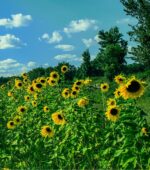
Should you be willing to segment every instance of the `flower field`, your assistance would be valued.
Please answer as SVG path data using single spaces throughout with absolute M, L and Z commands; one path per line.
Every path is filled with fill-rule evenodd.
M 147 90 L 147 83 L 140 80 L 134 76 L 127 77 L 120 75 L 114 77 L 114 82 L 100 81 L 97 83 L 89 78 L 66 83 L 64 76 L 68 69 L 67 65 L 63 65 L 59 73 L 53 70 L 48 77 L 39 77 L 32 82 L 25 72 L 19 79 L 12 79 L 8 83 L 1 86 L 0 93 L 0 145 L 0 169 L 38 169 L 42 170 L 53 169 L 107 169 L 122 170 L 127 169 L 150 170 L 150 139 L 149 126 L 146 118 L 146 114 L 138 104 L 138 99 L 143 97 Z

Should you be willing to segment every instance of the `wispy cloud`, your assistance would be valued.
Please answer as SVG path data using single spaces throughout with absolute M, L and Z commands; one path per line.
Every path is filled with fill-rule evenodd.
M 47 33 L 45 33 L 42 35 L 43 36 L 39 38 L 39 40 L 43 40 L 50 44 L 55 43 L 59 43 L 63 38 L 59 32 L 58 31 L 54 31 L 51 36 Z
M 66 27 L 64 28 L 64 32 L 69 35 L 72 33 L 82 32 L 86 31 L 90 28 L 98 29 L 97 28 L 97 21 L 95 20 L 85 19 L 81 19 L 79 20 L 73 20 L 69 23 L 68 27 Z
M 61 55 L 56 55 L 54 58 L 54 59 L 59 60 L 70 62 L 71 61 L 82 61 L 82 58 L 78 57 L 74 54 L 59 54 Z
M 27 26 L 32 19 L 31 15 L 24 15 L 20 13 L 12 15 L 11 14 L 11 19 L 9 18 L 4 18 L 0 19 L 0 26 L 3 26 L 7 28 L 16 28 L 24 26 Z
M 64 51 L 72 51 L 76 48 L 72 45 L 66 44 L 60 44 L 55 46 L 56 49 L 60 49 Z
M 82 41 L 87 48 L 91 47 L 94 43 L 94 40 L 91 38 L 87 39 L 82 39 Z
M 0 36 L 0 49 L 3 50 L 1 49 L 15 48 L 19 47 L 23 45 L 27 45 L 23 43 L 22 43 L 20 39 L 21 38 L 19 38 L 14 35 L 10 34 L 8 34 Z
M 38 64 L 36 62 L 30 61 L 25 64 L 21 63 L 14 59 L 8 58 L 9 59 L 1 60 L 0 61 L 0 76 L 5 77 L 10 76 L 19 75 L 24 72 L 26 72 L 38 66 Z
M 137 20 L 130 18 L 123 18 L 118 20 L 117 19 L 116 24 L 120 25 L 127 24 L 129 24 L 133 23 Z

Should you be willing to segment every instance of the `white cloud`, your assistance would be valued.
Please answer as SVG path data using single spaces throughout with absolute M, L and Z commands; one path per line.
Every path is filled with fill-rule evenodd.
M 61 55 L 56 55 L 54 58 L 57 60 L 72 59 L 76 57 L 76 55 L 74 54 L 59 54 Z
M 73 45 L 63 44 L 58 44 L 60 45 L 56 45 L 55 48 L 60 49 L 64 51 L 70 51 L 74 50 L 75 47 Z
M 82 39 L 83 44 L 84 43 L 87 48 L 91 47 L 94 43 L 93 39 L 91 38 L 87 39 Z
M 27 63 L 27 67 L 32 68 L 36 66 L 36 62 L 30 61 Z
M 127 18 L 123 18 L 118 20 L 117 19 L 116 24 L 120 25 L 127 24 L 135 23 L 133 22 L 137 21 L 135 19 Z
M 96 22 L 97 24 L 96 20 L 85 19 L 81 19 L 79 20 L 72 20 L 69 25 L 69 26 L 64 28 L 64 32 L 68 34 L 69 35 L 70 33 L 74 33 L 81 32 L 85 31 L 92 27 L 95 29 L 97 29 Z
M 22 69 L 20 68 L 24 65 L 20 63 L 13 59 L 6 59 L 4 60 L 0 60 L 0 76 L 4 76 L 3 77 L 15 75 L 18 73 L 18 69 Z
M 44 40 L 48 43 L 50 44 L 53 43 L 59 43 L 63 38 L 59 32 L 58 31 L 54 31 L 51 36 L 47 33 L 44 33 L 41 38 L 38 39 L 40 40 Z
M 0 19 L 0 26 L 3 26 L 7 28 L 12 28 L 16 27 L 14 28 L 25 26 L 27 26 L 32 19 L 31 15 L 24 15 L 20 13 L 13 15 L 11 15 L 11 20 L 10 18 L 6 18 Z
M 78 57 L 74 54 L 59 54 L 61 55 L 56 55 L 54 58 L 57 60 L 65 60 L 66 62 L 77 61 L 81 62 L 82 61 L 82 57 Z
M 0 36 L 0 49 L 4 49 L 13 48 L 20 47 L 20 45 L 26 45 L 24 44 L 23 44 L 19 38 L 14 35 L 10 34 L 8 34 Z
M 97 34 L 94 38 L 94 39 L 97 43 L 101 41 L 101 40 L 98 36 Z
M 29 62 L 25 64 L 21 63 L 14 59 L 8 58 L 9 59 L 1 60 L 0 61 L 0 78 L 1 76 L 4 77 L 18 75 L 19 75 L 24 72 L 27 72 L 37 66 L 37 64 L 35 62 L 31 61 L 29 61 Z

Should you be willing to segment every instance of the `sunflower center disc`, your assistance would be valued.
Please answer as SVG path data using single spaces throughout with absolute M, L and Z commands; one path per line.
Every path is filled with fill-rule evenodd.
M 130 92 L 137 92 L 140 88 L 140 86 L 139 82 L 136 81 L 132 81 L 130 85 L 128 86 L 127 90 Z
M 48 126 L 46 129 L 47 132 L 51 132 L 51 130 Z
M 38 88 L 41 88 L 43 86 L 40 84 L 36 84 L 37 89 Z
M 61 120 L 64 118 L 60 115 L 58 115 L 58 118 Z
M 112 110 L 111 108 L 111 113 L 113 116 L 117 115 L 118 111 L 117 109 L 113 108 Z

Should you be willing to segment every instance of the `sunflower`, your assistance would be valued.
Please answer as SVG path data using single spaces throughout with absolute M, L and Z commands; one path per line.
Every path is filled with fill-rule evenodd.
M 50 74 L 50 77 L 53 79 L 58 81 L 59 80 L 59 76 L 58 72 L 54 71 L 53 70 Z
M 116 83 L 120 85 L 124 83 L 125 83 L 126 79 L 123 75 L 119 74 L 121 75 L 114 76 L 116 77 L 114 79 Z
M 24 84 L 26 84 L 30 81 L 26 78 L 23 79 Z
M 107 92 L 109 88 L 109 87 L 108 83 L 102 83 L 100 86 L 101 91 L 103 92 Z
M 7 97 L 12 97 L 13 96 L 13 92 L 9 91 L 7 95 L 9 96 Z
M 34 85 L 33 86 L 35 91 L 41 92 L 41 90 L 43 86 L 41 83 L 34 83 Z
M 46 125 L 44 126 L 42 126 L 41 131 L 42 138 L 43 137 L 53 137 L 54 136 L 54 132 L 52 128 L 50 126 Z
M 36 92 L 34 95 L 34 99 L 37 100 L 39 96 Z
M 34 100 L 31 102 L 33 107 L 37 107 L 37 102 Z
M 116 106 L 110 106 L 112 107 L 108 107 L 106 113 L 105 114 L 108 120 L 114 121 L 114 122 L 118 120 L 119 116 L 119 112 L 120 112 L 119 108 Z
M 60 112 L 56 112 L 52 114 L 52 120 L 53 120 L 55 124 L 60 125 L 62 125 L 66 123 L 66 122 L 62 113 L 62 111 L 58 111 Z
M 149 136 L 148 135 L 147 132 L 148 134 L 148 129 L 144 127 L 141 129 L 141 131 L 145 136 Z
M 76 98 L 78 94 L 78 91 L 74 90 L 71 91 L 71 96 L 72 98 Z
M 22 73 L 22 77 L 26 79 L 27 77 L 27 73 Z
M 73 85 L 72 88 L 73 91 L 80 91 L 80 86 L 77 85 Z
M 46 86 L 46 82 L 47 83 L 45 78 L 43 77 L 41 77 L 39 81 L 43 86 Z
M 28 109 L 24 106 L 20 106 L 17 108 L 17 112 L 22 113 L 23 113 Z
M 28 96 L 24 96 L 25 101 L 29 101 L 30 99 L 30 97 Z
M 125 99 L 132 98 L 136 98 L 141 96 L 141 94 L 142 96 L 144 92 L 144 88 L 143 85 L 140 80 L 139 80 L 134 77 L 132 78 L 124 85 L 120 87 L 120 91 L 123 98 Z
M 114 93 L 116 99 L 117 98 L 121 97 L 121 96 L 120 87 L 116 89 Z
M 21 122 L 21 117 L 20 116 L 16 116 L 13 120 L 16 125 L 20 124 Z
M 92 81 L 92 80 L 88 78 L 89 79 L 84 80 L 84 85 L 89 85 Z
M 28 93 L 33 94 L 35 91 L 33 85 L 29 85 L 31 86 L 28 86 L 27 91 Z
M 22 88 L 23 84 L 21 80 L 15 80 L 15 87 L 18 89 Z
M 77 103 L 79 107 L 83 107 L 87 105 L 88 105 L 89 101 L 86 97 L 79 99 Z
M 79 86 L 83 85 L 84 81 L 82 80 L 76 80 L 78 81 L 74 82 L 74 86 Z
M 62 92 L 62 96 L 65 98 L 69 98 L 70 97 L 70 93 L 68 88 L 65 88 Z
M 108 108 L 110 106 L 116 106 L 116 100 L 112 98 L 109 98 L 107 101 Z
M 9 121 L 7 124 L 7 128 L 10 129 L 14 129 L 15 127 L 15 122 L 13 121 Z
M 64 73 L 66 73 L 68 70 L 68 66 L 64 65 L 61 67 L 61 72 Z
M 50 86 L 56 86 L 58 82 L 56 79 L 51 78 L 50 77 L 48 82 Z
M 44 106 L 43 108 L 44 112 L 49 112 L 49 110 L 48 106 Z

